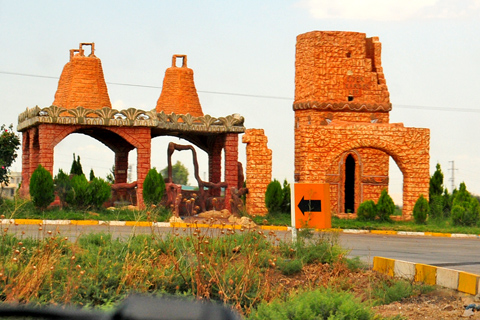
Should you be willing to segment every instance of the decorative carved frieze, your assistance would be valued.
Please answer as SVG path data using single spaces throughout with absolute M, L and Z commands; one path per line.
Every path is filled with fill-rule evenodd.
M 70 125 L 79 124 L 97 126 L 136 126 L 158 128 L 166 130 L 171 130 L 189 132 L 203 132 L 220 133 L 224 132 L 241 133 L 245 132 L 244 122 L 244 118 L 238 114 L 235 114 L 217 118 L 207 115 L 199 117 L 195 117 L 189 114 L 182 115 L 178 115 L 174 113 L 166 114 L 164 112 L 156 113 L 155 109 L 150 111 L 146 111 L 139 109 L 131 108 L 124 110 L 117 110 L 105 107 L 97 110 L 84 108 L 80 106 L 73 109 L 67 109 L 55 106 L 52 106 L 41 109 L 37 106 L 21 113 L 18 117 L 18 122 L 17 131 L 23 131 L 30 127 L 43 123 L 52 123 Z

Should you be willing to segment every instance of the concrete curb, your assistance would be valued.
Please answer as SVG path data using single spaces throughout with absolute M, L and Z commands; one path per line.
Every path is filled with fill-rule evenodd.
M 479 292 L 480 280 L 480 276 L 475 274 L 423 264 L 410 262 L 375 256 L 373 259 L 373 270 L 392 277 L 401 278 L 410 281 L 422 282 L 431 285 L 436 285 L 452 289 L 472 295 L 477 295 Z
M 201 228 L 222 228 L 241 229 L 243 226 L 226 224 L 200 224 L 177 222 L 159 222 L 137 221 L 111 221 L 89 220 L 52 220 L 30 219 L 0 219 L 0 224 L 31 225 L 98 225 L 121 226 L 157 227 L 165 227 L 186 228 L 194 226 Z M 339 232 L 353 234 L 364 234 L 393 235 L 420 236 L 441 237 L 464 238 L 473 238 L 480 239 L 480 235 L 472 234 L 439 233 L 435 232 L 418 232 L 404 231 L 382 230 L 345 229 L 340 229 L 333 228 L 329 229 L 315 229 L 315 231 L 324 231 Z M 284 231 L 291 231 L 293 227 L 283 226 L 258 226 L 258 228 L 263 230 Z

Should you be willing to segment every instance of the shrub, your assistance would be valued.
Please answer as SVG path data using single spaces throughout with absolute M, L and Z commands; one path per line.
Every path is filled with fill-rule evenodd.
M 453 202 L 453 207 L 451 212 L 451 216 L 454 224 L 456 225 L 473 226 L 479 221 L 480 217 L 480 202 L 467 191 L 465 183 L 462 182 L 460 185 L 459 191 L 455 194 Z
M 368 200 L 360 204 L 359 208 L 357 210 L 357 220 L 364 221 L 374 221 L 376 217 L 377 213 L 377 209 L 375 204 L 373 200 Z
M 413 215 L 414 219 L 417 224 L 422 224 L 426 222 L 427 217 L 430 213 L 430 209 L 428 201 L 422 196 L 424 195 L 420 195 L 420 196 L 416 202 L 413 211 Z
M 391 221 L 390 217 L 395 211 L 395 205 L 392 199 L 388 194 L 387 190 L 383 189 L 381 193 L 381 195 L 378 201 L 376 206 L 377 210 L 377 214 L 381 222 L 382 221 Z
M 278 261 L 278 267 L 282 274 L 287 275 L 292 275 L 298 273 L 302 271 L 303 265 L 302 261 L 297 259 L 283 259 Z
M 429 215 L 433 218 L 440 218 L 444 217 L 445 199 L 443 195 L 435 195 L 437 194 L 430 196 L 432 197 L 429 201 L 429 205 L 430 211 Z
M 284 213 L 290 213 L 291 211 L 291 190 L 290 185 L 286 179 L 285 179 L 283 183 L 282 196 L 282 200 L 281 211 Z
M 253 311 L 249 319 L 275 319 L 279 320 L 288 319 L 304 320 L 317 319 L 352 319 L 363 320 L 372 319 L 373 315 L 369 308 L 352 295 L 345 292 L 328 289 L 317 289 L 317 290 L 291 295 L 284 301 L 278 299 L 270 303 L 262 302 L 257 309 Z
M 278 213 L 280 212 L 282 207 L 283 197 L 282 188 L 280 182 L 275 179 L 269 183 L 266 190 L 265 197 L 265 204 L 267 208 L 269 213 L 272 214 Z
M 32 175 L 30 179 L 30 183 L 29 188 L 31 197 L 35 207 L 39 208 L 43 210 L 51 203 L 55 200 L 54 191 L 54 187 L 53 180 L 52 176 L 49 171 L 44 168 L 43 166 L 39 165 L 35 170 Z
M 94 177 L 90 182 L 87 189 L 87 200 L 86 204 L 97 208 L 101 207 L 106 201 L 110 199 L 111 195 L 111 189 L 109 183 L 102 179 Z
M 151 168 L 148 172 L 143 184 L 143 190 L 142 192 L 144 201 L 146 205 L 158 204 L 161 200 L 165 191 L 165 183 L 162 176 L 159 174 L 155 168 Z
M 69 205 L 80 208 L 87 206 L 88 190 L 89 183 L 84 174 L 79 175 L 74 175 L 71 179 L 71 188 L 68 192 L 66 196 L 66 201 Z
M 55 191 L 60 200 L 62 207 L 66 206 L 66 198 L 68 193 L 71 189 L 71 183 L 69 175 L 68 175 L 61 169 L 60 169 L 58 174 L 55 176 L 54 181 Z

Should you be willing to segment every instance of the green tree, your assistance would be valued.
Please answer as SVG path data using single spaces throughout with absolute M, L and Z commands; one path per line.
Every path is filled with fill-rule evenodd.
M 95 175 L 92 167 L 89 174 L 89 181 L 92 181 L 95 177 Z
M 77 159 L 75 159 L 75 154 L 73 154 L 73 160 L 70 172 L 71 175 L 81 175 L 85 174 L 83 172 L 82 166 L 80 162 L 80 156 L 77 156 Z
M 67 195 L 71 189 L 72 188 L 70 178 L 61 168 L 56 176 L 55 175 L 54 181 L 55 191 L 57 194 L 60 200 L 62 207 L 65 207 L 67 204 L 66 199 Z
M 265 204 L 267 209 L 270 214 L 275 214 L 280 212 L 282 207 L 283 199 L 282 187 L 279 181 L 275 179 L 269 183 L 266 190 L 265 197 Z
M 283 183 L 282 194 L 282 200 L 281 211 L 284 213 L 290 213 L 291 211 L 291 189 L 290 185 L 286 179 L 285 179 Z
M 372 200 L 367 200 L 360 204 L 359 208 L 357 210 L 357 220 L 362 221 L 374 221 L 377 215 L 377 210 L 375 202 Z
M 87 198 L 88 200 L 88 189 L 89 183 L 87 179 L 84 174 L 79 175 L 74 175 L 71 179 L 71 188 L 66 196 L 66 202 L 70 205 L 78 208 L 82 208 L 86 207 L 88 203 Z
M 173 183 L 183 185 L 187 185 L 189 173 L 187 168 L 179 161 L 177 161 L 175 165 L 172 166 L 172 177 Z M 168 178 L 168 166 L 161 170 L 160 172 L 164 180 Z
M 454 224 L 457 225 L 473 226 L 479 221 L 480 217 L 480 202 L 474 197 L 469 193 L 464 182 L 462 182 L 459 187 L 458 193 L 457 191 L 454 196 L 452 209 L 451 214 L 452 219 Z
M 111 184 L 114 184 L 115 182 L 115 165 L 113 165 L 110 170 L 111 171 L 107 174 L 106 179 L 106 181 Z
M 9 179 L 10 167 L 17 157 L 17 151 L 19 147 L 20 143 L 19 137 L 13 132 L 13 125 L 10 125 L 7 130 L 4 124 L 1 126 L 0 143 L 0 183 L 4 183 L 8 186 Z
M 148 172 L 143 184 L 143 189 L 142 193 L 144 202 L 149 206 L 153 204 L 158 204 L 161 200 L 165 191 L 165 184 L 161 174 L 157 172 L 156 168 L 152 168 Z
M 54 191 L 54 185 L 52 176 L 49 171 L 44 168 L 43 166 L 39 165 L 35 170 L 30 178 L 29 191 L 32 198 L 32 201 L 35 206 L 36 207 L 42 210 L 45 210 L 49 204 L 53 202 L 55 198 Z
M 413 213 L 414 221 L 418 224 L 424 224 L 430 212 L 429 202 L 425 199 L 423 195 L 420 195 L 420 196 L 417 200 L 414 206 Z
M 444 176 L 441 170 L 441 167 L 439 163 L 437 163 L 436 168 L 436 170 L 430 179 L 429 190 L 429 194 L 430 204 L 431 202 L 432 196 L 436 196 L 434 195 L 440 196 L 442 195 L 444 190 L 443 183 Z
M 430 214 L 432 218 L 440 218 L 444 216 L 445 202 L 443 182 L 444 176 L 441 170 L 441 167 L 439 163 L 436 164 L 436 170 L 430 179 L 429 190 L 429 202 Z
M 389 195 L 386 189 L 382 189 L 381 195 L 378 201 L 376 206 L 377 210 L 377 214 L 381 222 L 382 221 L 391 221 L 390 217 L 395 211 L 395 205 L 392 199 Z
M 111 189 L 110 184 L 106 181 L 100 178 L 93 177 L 90 182 L 87 188 L 86 206 L 91 206 L 95 208 L 100 208 L 106 201 L 110 199 L 111 195 Z

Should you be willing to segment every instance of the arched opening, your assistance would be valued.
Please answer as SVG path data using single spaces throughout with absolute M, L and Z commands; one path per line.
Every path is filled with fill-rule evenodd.
M 345 198 L 344 207 L 346 213 L 355 213 L 355 160 L 351 154 L 349 154 L 346 159 L 345 164 L 345 177 L 344 192 Z
M 84 134 L 74 133 L 69 135 L 54 147 L 54 175 L 58 174 L 59 170 L 62 169 L 65 173 L 69 174 L 73 160 L 72 155 L 80 156 L 83 171 L 88 180 L 90 171 L 93 170 L 95 176 L 105 179 L 110 172 L 115 158 L 114 152 L 99 141 Z

